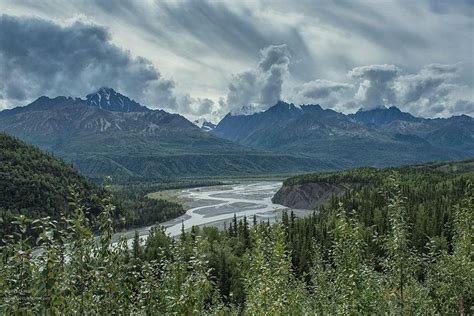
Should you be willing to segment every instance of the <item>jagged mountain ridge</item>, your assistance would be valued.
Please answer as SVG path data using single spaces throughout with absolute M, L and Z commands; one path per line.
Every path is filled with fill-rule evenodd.
M 98 108 L 109 111 L 118 112 L 147 112 L 152 110 L 145 106 L 144 106 L 133 100 L 117 92 L 113 88 L 102 87 L 95 92 L 87 95 L 85 99 L 62 96 L 59 96 L 52 98 L 45 96 L 40 97 L 28 105 L 0 111 L 0 116 L 12 115 L 24 112 L 48 110 L 52 109 L 55 107 L 62 107 L 66 105 L 85 105 Z
M 121 94 L 110 88 L 102 87 L 97 92 L 87 95 L 84 101 L 87 105 L 97 107 L 108 111 L 127 112 L 145 112 L 150 111 L 150 109 L 127 97 Z
M 456 159 L 465 159 L 474 156 L 474 119 L 466 116 L 443 119 L 428 119 L 416 117 L 395 107 L 361 110 L 354 114 L 345 115 L 330 109 L 324 109 L 318 105 L 306 105 L 298 106 L 280 101 L 266 111 L 247 115 L 226 115 L 211 133 L 250 147 L 281 152 L 290 152 L 308 157 L 314 157 L 326 162 L 331 161 L 338 164 L 341 168 L 359 166 L 374 166 L 379 167 L 437 160 Z
M 388 124 L 394 121 L 419 122 L 423 120 L 422 118 L 418 118 L 406 112 L 402 112 L 400 109 L 395 106 L 391 106 L 387 108 L 385 107 L 380 107 L 368 110 L 361 109 L 354 114 L 349 114 L 348 117 L 353 119 L 358 122 L 369 124 L 379 125 Z
M 2 128 L 6 129 L 14 134 L 24 138 L 51 137 L 55 137 L 60 135 L 82 135 L 100 133 L 111 133 L 115 132 L 126 131 L 143 134 L 153 134 L 169 128 L 186 130 L 187 129 L 195 130 L 195 126 L 180 115 L 175 114 L 171 114 L 161 110 L 137 112 L 114 112 L 105 110 L 97 107 L 87 106 L 81 101 L 71 99 L 55 98 L 47 100 L 43 99 L 40 108 L 36 108 L 33 106 L 27 106 L 28 110 L 19 111 L 13 115 L 3 115 L 0 111 L 0 119 L 8 117 L 8 120 L 2 120 Z

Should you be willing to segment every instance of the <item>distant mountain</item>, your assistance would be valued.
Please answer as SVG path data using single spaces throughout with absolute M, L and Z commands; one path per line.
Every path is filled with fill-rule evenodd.
M 446 148 L 458 148 L 467 152 L 472 152 L 474 145 L 474 119 L 466 115 L 459 116 L 455 116 L 448 119 L 443 119 L 437 120 L 432 124 L 437 126 L 437 128 L 433 129 L 426 137 L 430 142 Z
M 33 102 L 26 106 L 0 111 L 0 116 L 14 115 L 15 114 L 34 111 L 38 111 L 51 110 L 55 108 L 61 108 L 72 104 L 83 106 L 85 105 L 109 111 L 118 112 L 148 112 L 152 110 L 123 95 L 110 88 L 102 87 L 94 93 L 88 94 L 85 99 L 60 96 L 53 98 L 42 96 Z
M 152 110 L 132 112 L 108 111 L 95 106 L 90 106 L 82 100 L 63 97 L 52 98 L 42 97 L 29 105 L 21 108 L 0 112 L 0 128 L 10 133 L 34 143 L 39 139 L 43 139 L 47 142 L 52 139 L 104 133 L 111 134 L 126 131 L 137 134 L 150 135 L 155 134 L 163 130 L 195 129 L 194 125 L 178 114 L 171 114 L 161 110 L 151 111 Z M 110 108 L 117 108 L 117 104 L 111 103 Z
M 348 117 L 354 119 L 355 121 L 367 124 L 372 124 L 379 125 L 388 124 L 394 121 L 419 122 L 422 119 L 417 118 L 410 114 L 402 111 L 394 106 L 387 108 L 383 107 L 367 110 L 360 109 L 357 113 L 348 115 Z
M 84 103 L 90 106 L 98 107 L 98 108 L 109 111 L 124 112 L 146 112 L 151 110 L 144 106 L 140 104 L 117 92 L 110 88 L 102 87 L 97 92 L 87 95 Z
M 427 119 L 415 117 L 408 113 L 400 111 L 397 107 L 381 108 L 366 111 L 361 110 L 354 114 L 347 115 L 316 105 L 307 105 L 297 106 L 280 101 L 266 111 L 248 115 L 235 115 L 229 114 L 223 118 L 212 132 L 217 136 L 248 146 L 259 149 L 291 153 L 306 157 L 316 158 L 323 162 L 331 162 L 341 168 L 360 166 L 374 166 L 379 167 L 437 160 L 466 159 L 474 156 L 474 119 L 466 116 L 443 119 Z
M 316 159 L 304 157 L 297 157 L 291 154 L 274 153 L 251 149 L 217 137 L 204 131 L 178 114 L 171 114 L 161 110 L 150 110 L 110 89 L 101 89 L 96 93 L 88 95 L 85 100 L 77 98 L 61 97 L 52 98 L 42 97 L 26 106 L 0 112 L 0 130 L 55 154 L 73 163 L 84 174 L 97 180 L 110 174 L 120 181 L 135 179 L 139 181 L 187 177 L 196 177 L 274 173 L 284 173 L 328 169 L 334 168 L 330 163 L 321 163 Z

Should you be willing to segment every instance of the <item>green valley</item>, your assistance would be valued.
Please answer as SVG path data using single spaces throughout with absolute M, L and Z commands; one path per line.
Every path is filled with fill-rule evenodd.
M 137 234 L 130 244 L 124 237 L 117 243 L 111 241 L 114 229 L 111 225 L 113 205 L 110 200 L 103 200 L 103 213 L 90 224 L 81 214 L 83 210 L 80 204 L 74 205 L 70 220 L 61 229 L 48 219 L 42 219 L 36 244 L 44 250 L 34 257 L 32 247 L 23 241 L 26 233 L 34 224 L 24 221 L 13 222 L 13 235 L 6 238 L 1 251 L 3 265 L 0 271 L 0 309 L 6 313 L 29 312 L 78 312 L 106 313 L 115 309 L 127 314 L 232 314 L 261 315 L 265 314 L 298 315 L 324 313 L 350 314 L 395 313 L 406 314 L 429 313 L 440 314 L 463 313 L 473 309 L 474 271 L 472 252 L 474 202 L 472 161 L 383 169 L 364 168 L 346 171 L 298 176 L 285 181 L 285 186 L 313 183 L 355 183 L 359 185 L 328 199 L 310 217 L 296 218 L 293 213 L 284 212 L 281 221 L 273 224 L 249 218 L 234 219 L 223 231 L 213 227 L 194 227 L 173 240 L 160 226 L 152 228 L 144 243 Z M 99 227 L 98 239 L 93 238 L 92 227 Z M 70 260 L 60 260 L 66 255 Z

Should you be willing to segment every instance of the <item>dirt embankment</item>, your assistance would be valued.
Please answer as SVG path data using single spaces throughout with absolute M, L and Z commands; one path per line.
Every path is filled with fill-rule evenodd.
M 292 185 L 288 186 L 284 185 L 273 197 L 271 202 L 296 209 L 314 209 L 316 208 L 327 200 L 334 194 L 340 194 L 353 186 L 354 185 L 342 184 L 316 183 L 307 183 L 303 184 Z

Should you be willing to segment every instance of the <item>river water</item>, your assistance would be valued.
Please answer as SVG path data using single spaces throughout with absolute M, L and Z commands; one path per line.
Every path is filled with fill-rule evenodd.
M 274 218 L 283 210 L 288 208 L 272 203 L 271 199 L 281 186 L 282 182 L 256 182 L 254 183 L 249 183 L 209 187 L 196 188 L 183 190 L 181 194 L 184 199 L 190 201 L 184 204 L 188 209 L 184 216 L 170 223 L 172 225 L 165 225 L 167 232 L 174 236 L 178 235 L 181 231 L 183 223 L 186 230 L 194 226 L 199 226 L 211 224 L 219 226 L 222 222 L 232 219 L 235 213 L 238 218 L 246 216 L 250 221 L 255 213 L 259 221 Z
M 171 236 L 176 236 L 180 234 L 183 224 L 186 231 L 193 226 L 203 226 L 210 225 L 219 227 L 223 227 L 224 223 L 230 221 L 236 213 L 237 219 L 246 216 L 250 223 L 255 213 L 258 222 L 268 220 L 273 221 L 280 216 L 282 211 L 287 209 L 287 207 L 272 203 L 271 199 L 281 186 L 282 182 L 276 182 L 265 181 L 261 182 L 251 182 L 236 184 L 185 189 L 180 192 L 180 196 L 184 201 L 184 206 L 187 210 L 185 214 L 175 219 L 161 224 Z M 146 240 L 151 226 L 136 229 L 139 233 L 141 240 Z M 135 230 L 132 230 L 125 233 L 129 243 L 133 237 Z

